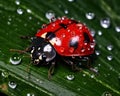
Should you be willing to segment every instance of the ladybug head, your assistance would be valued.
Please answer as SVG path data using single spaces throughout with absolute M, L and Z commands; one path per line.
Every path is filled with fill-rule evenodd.
M 33 63 L 37 65 L 38 64 L 46 64 L 54 59 L 56 55 L 56 52 L 52 45 L 43 38 L 39 37 L 35 37 L 32 42 L 31 51 L 30 49 L 31 54 L 31 58 L 33 62 Z

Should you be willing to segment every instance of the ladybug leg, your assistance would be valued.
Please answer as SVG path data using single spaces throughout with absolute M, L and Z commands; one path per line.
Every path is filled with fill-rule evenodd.
M 88 57 L 87 62 L 87 68 L 91 71 L 97 74 L 98 74 L 98 70 L 97 70 L 91 66 L 91 59 L 92 58 Z
M 50 80 L 52 75 L 54 72 L 55 62 L 56 64 L 55 59 L 52 63 L 51 61 L 51 65 L 48 71 L 48 79 Z

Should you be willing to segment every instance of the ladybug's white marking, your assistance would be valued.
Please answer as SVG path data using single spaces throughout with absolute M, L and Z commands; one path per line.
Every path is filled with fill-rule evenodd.
M 40 55 L 39 58 L 39 60 L 42 60 L 42 55 Z
M 52 46 L 49 44 L 47 44 L 43 49 L 44 52 L 51 52 L 52 50 Z
M 57 46 L 61 46 L 61 42 L 60 38 L 55 37 L 55 39 L 54 37 L 51 41 L 50 39 L 50 42 L 52 45 L 56 44 Z

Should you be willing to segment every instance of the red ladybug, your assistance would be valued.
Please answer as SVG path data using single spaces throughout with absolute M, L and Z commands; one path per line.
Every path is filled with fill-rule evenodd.
M 89 64 L 90 59 L 90 55 L 94 53 L 95 43 L 93 38 L 90 33 L 89 29 L 83 24 L 74 20 L 66 18 L 67 17 L 61 17 L 63 18 L 59 18 L 49 23 L 50 24 L 43 25 L 43 29 L 42 27 L 36 34 L 35 37 L 33 37 L 31 46 L 24 51 L 30 52 L 30 55 L 32 60 L 34 64 L 38 65 L 44 65 L 51 64 L 51 66 L 48 72 L 48 76 L 50 77 L 53 72 L 54 66 L 58 60 L 62 60 L 71 65 L 74 70 L 79 69 L 77 66 L 78 66 L 78 62 L 88 61 L 86 62 L 88 63 L 84 66 L 88 66 Z M 92 69 L 91 66 L 90 69 Z M 60 58 L 57 58 L 58 57 Z

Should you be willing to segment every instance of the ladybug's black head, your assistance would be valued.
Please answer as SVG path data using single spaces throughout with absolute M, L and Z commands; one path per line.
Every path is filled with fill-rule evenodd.
M 44 39 L 40 37 L 35 37 L 32 42 L 32 46 L 30 51 L 31 53 L 31 58 L 34 64 L 46 64 L 54 59 L 56 55 L 56 52 L 52 45 Z

